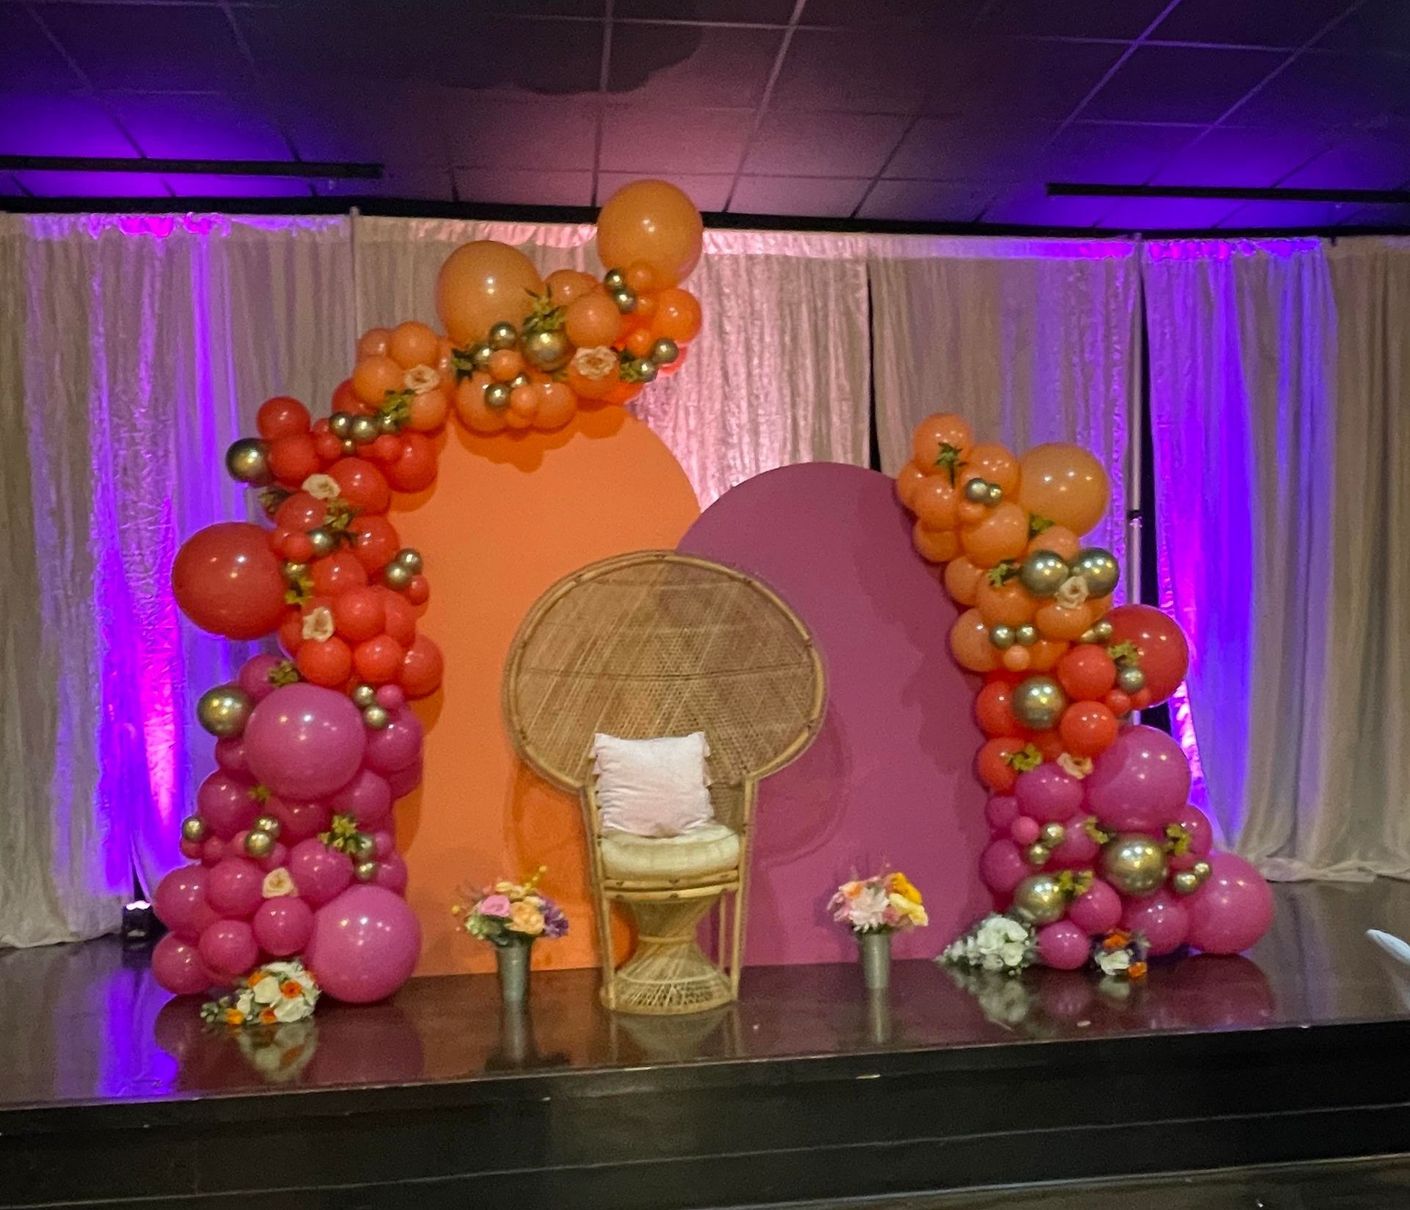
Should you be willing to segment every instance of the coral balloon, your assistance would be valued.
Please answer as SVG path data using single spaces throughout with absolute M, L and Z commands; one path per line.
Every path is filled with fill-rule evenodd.
M 1002 561 L 1016 559 L 1025 549 L 1028 539 L 1028 517 L 1022 508 L 1008 500 L 990 510 L 981 521 L 960 529 L 960 541 L 964 552 L 976 565 L 989 568 Z
M 1111 745 L 1095 759 L 1093 772 L 1084 782 L 1089 805 L 1105 828 L 1160 835 L 1165 824 L 1178 816 L 1186 805 L 1190 786 L 1190 770 L 1181 748 L 1169 735 L 1145 725 L 1125 728 Z
M 211 974 L 227 981 L 233 981 L 253 968 L 258 958 L 258 947 L 250 924 L 243 920 L 219 920 L 202 932 L 197 948 L 201 961 Z
M 384 586 L 375 586 L 377 591 L 382 595 L 386 618 L 385 625 L 387 635 L 404 648 L 409 647 L 416 637 L 416 613 L 406 599 L 394 591 Z
M 373 515 L 354 517 L 347 528 L 352 540 L 350 550 L 369 574 L 378 572 L 388 563 L 401 547 L 400 538 L 392 523 L 382 516 Z
M 407 321 L 399 324 L 391 333 L 387 352 L 403 371 L 422 365 L 433 366 L 437 359 L 439 338 L 429 326 L 416 321 Z
M 1116 665 L 1103 646 L 1088 643 L 1072 648 L 1056 664 L 1057 677 L 1072 701 L 1100 701 L 1115 685 Z
M 267 455 L 268 466 L 276 479 L 284 486 L 298 486 L 310 475 L 319 471 L 322 465 L 314 437 L 305 433 L 296 433 L 277 439 L 269 444 Z
M 397 679 L 405 654 L 403 646 L 385 633 L 360 644 L 353 650 L 353 664 L 359 677 L 375 686 Z
M 973 606 L 977 603 L 979 587 L 986 574 L 984 569 L 977 566 L 965 555 L 958 555 L 947 563 L 944 572 L 944 585 L 951 597 L 956 603 L 967 606 Z
M 1086 534 L 1102 517 L 1110 505 L 1110 484 L 1105 470 L 1092 454 L 1078 446 L 1066 443 L 1047 443 L 1029 449 L 1020 459 L 1019 503 L 1030 513 L 1064 527 L 1079 535 Z
M 570 341 L 580 348 L 592 348 L 612 345 L 618 338 L 622 325 L 622 316 L 613 300 L 600 292 L 581 296 L 566 308 L 564 320 L 564 330 Z
M 1115 716 L 1105 704 L 1091 701 L 1073 702 L 1063 713 L 1058 728 L 1062 741 L 1067 751 L 1078 757 L 1095 757 L 1110 748 L 1118 737 L 1119 725 Z
M 390 502 L 390 491 L 385 477 L 373 463 L 359 458 L 349 457 L 340 460 L 329 469 L 328 474 L 338 483 L 340 494 L 359 513 L 384 513 Z
M 1188 944 L 1211 954 L 1233 954 L 1246 949 L 1263 936 L 1272 923 L 1274 907 L 1271 889 L 1256 869 L 1242 858 L 1228 852 L 1214 852 L 1207 858 L 1212 869 L 1210 877 L 1186 902 L 1189 915 Z
M 314 685 L 338 689 L 346 683 L 351 674 L 353 663 L 351 649 L 346 641 L 335 635 L 326 640 L 306 640 L 300 644 L 295 655 L 295 664 L 302 678 Z
M 289 495 L 279 506 L 275 513 L 274 520 L 277 527 L 293 532 L 306 531 L 323 525 L 327 517 L 327 506 L 325 502 L 302 490 L 298 490 Z
M 990 643 L 988 627 L 978 609 L 971 609 L 960 615 L 951 628 L 949 639 L 950 649 L 957 663 L 968 671 L 983 672 L 992 670 L 998 665 L 998 650 Z
M 976 771 L 981 780 L 996 794 L 1010 794 L 1014 790 L 1018 773 L 1007 763 L 1007 759 L 1026 745 L 1021 738 L 1009 737 L 1000 737 L 988 740 L 980 749 L 976 758 Z
M 181 546 L 172 565 L 171 582 L 178 605 L 199 628 L 232 639 L 254 639 L 270 633 L 278 627 L 284 612 L 284 584 L 279 561 L 269 548 L 266 532 L 253 524 L 225 521 L 199 530 Z
M 523 253 L 497 241 L 482 240 L 465 244 L 455 250 L 441 267 L 436 286 L 437 311 L 450 338 L 459 346 L 466 346 L 485 339 L 490 327 L 501 322 L 518 323 L 531 310 L 534 295 L 543 293 L 544 284 L 533 264 Z
M 440 685 L 444 666 L 443 656 L 438 646 L 427 636 L 418 636 L 403 657 L 398 679 L 399 683 L 409 697 L 414 698 L 424 697 L 434 692 Z
M 314 911 L 304 899 L 293 896 L 283 896 L 264 901 L 255 913 L 251 924 L 256 941 L 263 950 L 277 958 L 287 957 L 302 951 L 312 936 L 314 921 Z
M 420 954 L 421 930 L 415 915 L 402 899 L 382 886 L 352 886 L 316 912 L 313 931 L 306 950 L 307 965 L 315 972 L 324 991 L 337 1000 L 358 1004 L 376 1002 L 392 994 L 410 977 Z
M 948 413 L 936 413 L 927 417 L 918 424 L 913 435 L 913 455 L 916 465 L 928 474 L 936 474 L 943 469 L 958 482 L 958 464 L 966 457 L 973 442 L 972 430 L 962 417 Z
M 307 433 L 310 427 L 311 417 L 306 407 L 298 400 L 288 396 L 277 396 L 266 401 L 258 410 L 256 424 L 261 437 L 267 441 L 273 441 L 283 437 Z
M 372 587 L 350 587 L 334 597 L 331 608 L 335 625 L 339 634 L 349 641 L 360 642 L 384 632 L 386 612 L 383 595 Z
M 669 339 L 681 345 L 687 344 L 697 336 L 703 323 L 703 316 L 699 302 L 690 292 L 679 288 L 669 288 L 661 291 L 656 300 L 656 310 L 650 325 L 650 334 L 654 340 Z
M 297 683 L 278 688 L 253 710 L 244 735 L 250 769 L 273 793 L 290 800 L 315 800 L 335 791 L 351 779 L 361 764 L 366 745 L 366 732 L 360 712 L 345 695 L 320 687 Z
M 346 591 L 367 586 L 367 573 L 360 561 L 348 550 L 339 550 L 331 555 L 315 560 L 309 568 L 313 591 L 320 598 L 335 598 Z
M 160 939 L 152 952 L 151 967 L 154 978 L 163 989 L 177 995 L 192 995 L 206 992 L 214 981 L 201 960 L 196 946 L 172 933 Z
M 1188 643 L 1182 630 L 1174 620 L 1159 610 L 1146 605 L 1128 604 L 1112 609 L 1105 617 L 1112 627 L 1111 643 L 1134 642 L 1140 650 L 1139 666 L 1145 677 L 1144 689 L 1149 693 L 1151 704 L 1163 701 L 1170 696 L 1184 679 L 1188 669 L 1189 653 Z
M 600 260 L 608 267 L 625 268 L 638 261 L 652 270 L 658 287 L 673 286 L 687 278 L 697 263 L 702 249 L 703 225 L 699 211 L 687 195 L 675 186 L 660 180 L 638 180 L 624 186 L 611 196 L 598 214 L 597 249 Z
M 986 737 L 1017 737 L 1023 735 L 1025 730 L 1015 717 L 1012 710 L 1013 686 L 1006 681 L 991 681 L 982 688 L 976 698 L 975 707 L 975 718 Z

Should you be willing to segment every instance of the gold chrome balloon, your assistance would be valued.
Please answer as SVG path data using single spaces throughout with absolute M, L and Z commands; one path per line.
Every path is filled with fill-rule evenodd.
M 398 551 L 394 557 L 396 563 L 407 568 L 412 575 L 419 574 L 423 569 L 423 560 L 419 551 L 414 548 L 407 547 Z
M 226 684 L 209 689 L 200 697 L 197 707 L 197 716 L 201 726 L 211 734 L 219 738 L 227 738 L 240 735 L 243 731 L 249 716 L 252 706 L 249 696 L 235 684 Z
M 490 327 L 488 343 L 492 350 L 509 349 L 514 348 L 518 340 L 518 333 L 514 325 L 507 322 L 500 322 Z
M 371 730 L 382 730 L 390 725 L 390 713 L 380 705 L 374 704 L 363 709 L 364 724 Z
M 1191 870 L 1181 870 L 1173 874 L 1171 878 L 1172 889 L 1179 895 L 1188 895 L 1199 889 L 1201 882 L 1200 878 Z
M 669 338 L 664 337 L 655 341 L 651 349 L 650 358 L 657 366 L 671 364 L 678 359 L 680 352 L 677 342 Z
M 365 708 L 374 704 L 376 700 L 376 689 L 372 684 L 361 683 L 354 688 L 351 694 L 352 703 L 360 708 Z
M 1133 896 L 1149 895 L 1158 889 L 1165 880 L 1167 861 L 1163 845 L 1149 837 L 1137 834 L 1117 835 L 1104 846 L 1101 857 L 1103 874 L 1118 890 Z
M 395 589 L 404 589 L 414 577 L 414 573 L 404 565 L 393 561 L 383 569 L 383 578 L 386 584 Z
M 1104 597 L 1110 595 L 1118 583 L 1120 571 L 1116 558 L 1108 551 L 1101 548 L 1088 548 L 1081 551 L 1071 565 L 1071 575 L 1083 577 L 1091 597 Z
M 1012 711 L 1015 718 L 1036 732 L 1054 728 L 1069 703 L 1059 682 L 1051 676 L 1038 675 L 1028 677 L 1019 683 L 1013 691 Z
M 277 839 L 281 830 L 281 823 L 277 817 L 267 814 L 261 814 L 254 822 L 252 826 L 253 830 L 269 834 L 273 838 Z
M 355 867 L 355 875 L 358 881 L 366 883 L 375 880 L 379 864 L 374 860 L 366 860 L 358 863 Z
M 361 861 L 371 860 L 375 852 L 376 843 L 371 835 L 364 833 L 359 833 L 352 841 L 350 845 L 350 852 L 355 859 Z
M 535 331 L 524 339 L 522 349 L 523 356 L 532 365 L 545 372 L 552 373 L 567 364 L 574 352 L 572 344 L 562 330 Z
M 1065 914 L 1067 898 L 1055 876 L 1048 874 L 1034 874 L 1021 881 L 1015 889 L 1013 896 L 1013 909 L 1024 919 L 1039 925 L 1051 923 L 1061 918 Z
M 1033 596 L 1052 597 L 1070 574 L 1066 561 L 1056 552 L 1041 549 L 1032 552 L 1024 560 L 1019 571 L 1020 582 Z
M 269 856 L 273 850 L 276 842 L 273 836 L 263 831 L 251 831 L 245 836 L 244 847 L 245 853 L 250 857 L 258 860 Z
M 312 544 L 314 555 L 318 557 L 323 557 L 331 554 L 336 550 L 338 541 L 334 533 L 325 527 L 320 526 L 308 531 L 307 536 Z
M 182 821 L 181 830 L 183 840 L 193 843 L 201 843 L 206 837 L 206 823 L 198 816 L 189 816 Z
M 1212 867 L 1208 861 L 1201 860 L 1195 862 L 1190 868 L 1192 873 L 1198 878 L 1201 884 L 1209 878 L 1212 873 Z
M 1117 676 L 1117 686 L 1123 693 L 1132 694 L 1139 692 L 1145 685 L 1146 678 L 1140 667 L 1126 666 L 1119 669 Z
M 1027 862 L 1036 867 L 1041 867 L 1046 864 L 1051 855 L 1050 848 L 1041 842 L 1036 842 L 1026 848 L 1024 855 Z
M 231 444 L 226 453 L 225 459 L 228 472 L 235 481 L 252 486 L 261 487 L 272 483 L 273 475 L 268 463 L 266 443 L 258 438 L 242 438 Z
M 1066 837 L 1066 828 L 1062 823 L 1053 821 L 1043 825 L 1040 832 L 1041 841 L 1051 848 L 1055 848 L 1063 843 Z

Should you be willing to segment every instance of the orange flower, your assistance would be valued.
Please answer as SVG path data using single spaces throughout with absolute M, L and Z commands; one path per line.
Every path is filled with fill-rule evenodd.
M 287 980 L 280 985 L 281 994 L 287 997 L 291 998 L 303 995 L 303 988 L 297 981 L 291 980 Z
M 261 1024 L 270 1025 L 277 1023 L 277 1019 L 273 1010 L 269 1008 L 266 1008 L 261 1011 L 259 1019 Z
M 238 1026 L 243 1024 L 244 1019 L 243 1015 L 238 1009 L 230 1008 L 225 1011 L 224 1016 L 224 1022 L 230 1026 Z
M 1134 961 L 1128 968 L 1127 974 L 1130 979 L 1139 979 L 1144 977 L 1147 972 L 1147 963 L 1140 961 Z
M 1119 949 L 1124 948 L 1128 945 L 1130 938 L 1128 934 L 1119 931 L 1114 932 L 1104 939 L 1103 944 L 1103 948 L 1108 951 L 1113 951 Z
M 266 977 L 266 973 L 261 969 L 258 968 L 248 975 L 246 981 L 246 986 L 252 988 L 256 986 L 262 979 Z

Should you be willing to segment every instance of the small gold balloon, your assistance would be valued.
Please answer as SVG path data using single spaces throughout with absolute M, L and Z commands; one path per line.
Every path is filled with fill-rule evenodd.
M 366 883 L 374 880 L 378 870 L 378 863 L 374 860 L 367 860 L 358 863 L 355 867 L 355 875 L 358 881 Z
M 637 295 L 630 288 L 624 287 L 623 288 L 611 291 L 610 296 L 620 312 L 624 314 L 632 312 L 637 304 Z
M 1104 619 L 1097 622 L 1092 628 L 1093 632 L 1100 641 L 1107 641 L 1113 636 L 1113 627 L 1110 621 Z
M 1025 623 L 1015 628 L 1015 641 L 1022 646 L 1032 646 L 1038 641 L 1038 633 L 1036 627 L 1029 623 Z
M 608 292 L 620 290 L 626 287 L 626 276 L 620 268 L 613 268 L 604 273 L 603 283 Z
M 1138 667 L 1131 665 L 1120 668 L 1117 675 L 1117 686 L 1123 693 L 1132 694 L 1139 692 L 1145 685 L 1146 678 L 1144 672 Z
M 350 455 L 356 453 L 358 448 L 356 443 L 350 438 L 345 438 L 342 443 L 343 452 Z
M 337 437 L 341 439 L 349 437 L 351 424 L 353 418 L 351 414 L 339 411 L 332 414 L 329 419 L 329 430 Z
M 1201 884 L 1209 878 L 1212 873 L 1212 867 L 1208 861 L 1201 860 L 1195 862 L 1190 868 L 1191 872 L 1198 878 Z
M 231 444 L 226 453 L 226 465 L 230 476 L 238 482 L 251 486 L 262 487 L 272 482 L 273 475 L 268 464 L 266 443 L 258 438 L 242 438 Z
M 332 554 L 337 546 L 337 539 L 331 530 L 320 526 L 308 531 L 307 535 L 312 545 L 315 556 L 322 557 Z
M 261 814 L 254 822 L 252 826 L 255 831 L 266 833 L 277 839 L 281 830 L 281 823 L 277 817 L 267 814 Z
M 1045 675 L 1028 676 L 1014 688 L 1011 708 L 1013 714 L 1020 722 L 1036 731 L 1048 730 L 1055 727 L 1068 703 L 1067 697 L 1058 681 L 1053 677 Z
M 376 688 L 370 684 L 363 683 L 356 685 L 351 694 L 351 699 L 356 706 L 363 709 L 376 703 Z
M 964 496 L 966 500 L 975 503 L 987 503 L 989 496 L 989 483 L 979 477 L 971 480 L 965 485 Z
M 389 712 L 381 706 L 374 704 L 364 708 L 362 713 L 365 725 L 371 730 L 382 730 L 389 726 L 391 720 Z
M 252 831 L 247 834 L 244 843 L 244 848 L 247 855 L 252 858 L 262 859 L 270 855 L 276 842 L 273 836 L 266 832 L 260 831 Z
M 485 387 L 483 395 L 486 406 L 498 410 L 509 406 L 511 389 L 508 383 L 502 382 L 492 382 Z
M 1063 917 L 1066 909 L 1066 897 L 1056 877 L 1042 873 L 1029 876 L 1019 883 L 1013 894 L 1013 907 L 1020 916 L 1035 924 L 1049 924 Z
M 227 738 L 240 735 L 244 730 L 252 705 L 249 696 L 235 684 L 216 686 L 202 694 L 197 704 L 197 716 L 201 726 L 211 734 L 219 738 Z
M 674 363 L 680 355 L 679 345 L 672 339 L 663 337 L 655 341 L 652 347 L 650 357 L 653 362 L 658 365 L 666 365 Z
M 1036 867 L 1040 867 L 1046 864 L 1051 855 L 1049 847 L 1041 842 L 1036 842 L 1025 849 L 1025 860 L 1030 864 Z
M 1102 852 L 1102 867 L 1105 878 L 1124 893 L 1135 896 L 1149 895 L 1158 889 L 1165 880 L 1167 861 L 1164 846 L 1148 836 L 1136 834 L 1118 835 L 1105 845 Z
M 552 331 L 537 331 L 525 338 L 522 348 L 523 357 L 532 365 L 545 372 L 550 373 L 562 368 L 573 355 L 573 346 L 562 329 Z
M 487 371 L 490 359 L 495 350 L 486 341 L 472 346 L 469 352 L 470 358 L 474 368 Z
M 514 325 L 507 322 L 501 322 L 491 326 L 488 343 L 492 350 L 509 349 L 514 347 L 518 340 L 518 333 Z
M 395 434 L 399 432 L 403 424 L 392 412 L 387 412 L 380 415 L 377 419 L 379 434 Z
M 400 563 L 392 562 L 383 569 L 383 578 L 386 584 L 395 589 L 404 589 L 410 582 L 414 576 L 410 569 Z
M 359 445 L 367 444 L 373 441 L 380 435 L 380 431 L 377 420 L 367 415 L 358 415 L 352 419 L 349 429 L 349 436 L 353 442 Z
M 206 826 L 204 820 L 197 816 L 189 816 L 182 821 L 181 829 L 183 840 L 194 843 L 199 843 L 203 841 L 206 835 Z
M 375 855 L 376 842 L 370 834 L 360 833 L 351 842 L 350 851 L 356 860 L 363 861 L 369 860 Z
M 1066 837 L 1066 828 L 1062 823 L 1053 821 L 1043 825 L 1040 831 L 1040 837 L 1043 843 L 1054 849 L 1063 843 Z
M 1188 895 L 1199 889 L 1201 881 L 1192 869 L 1178 871 L 1171 878 L 1172 889 L 1179 895 Z
M 407 547 L 398 551 L 394 557 L 395 562 L 407 568 L 413 575 L 418 574 L 423 570 L 423 560 L 421 554 L 414 548 Z

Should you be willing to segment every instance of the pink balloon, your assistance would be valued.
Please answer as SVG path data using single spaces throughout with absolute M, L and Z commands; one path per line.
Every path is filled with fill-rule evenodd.
M 255 914 L 252 923 L 255 939 L 263 950 L 276 957 L 286 957 L 299 952 L 306 946 L 312 934 L 314 923 L 314 911 L 305 900 L 292 896 L 283 896 L 265 900 Z
M 398 685 L 388 683 L 380 686 L 375 693 L 377 704 L 390 711 L 396 711 L 406 704 L 406 696 L 404 690 Z
M 416 916 L 404 901 L 389 890 L 375 885 L 356 885 L 316 911 L 313 932 L 304 957 L 324 991 L 336 999 L 350 1003 L 371 1003 L 391 995 L 410 977 L 420 954 L 421 932 Z
M 200 861 L 204 854 L 204 842 L 190 841 L 183 838 L 179 844 L 179 851 L 190 861 Z
M 1078 814 L 1064 822 L 1065 834 L 1063 842 L 1052 851 L 1052 863 L 1059 868 L 1079 869 L 1092 867 L 1099 852 L 1099 846 L 1086 830 L 1087 815 Z
M 398 895 L 404 896 L 408 882 L 408 870 L 405 862 L 399 853 L 393 851 L 380 860 L 374 880 L 375 885 L 389 890 Z
M 291 846 L 327 830 L 331 822 L 331 809 L 325 802 L 286 802 L 283 798 L 271 797 L 266 805 L 266 811 L 279 820 L 281 827 L 280 838 Z
M 295 801 L 308 801 L 325 797 L 348 782 L 357 772 L 367 746 L 366 731 L 360 712 L 346 695 L 304 682 L 278 687 L 253 709 L 244 734 L 248 762 L 254 775 L 280 797 Z
M 207 777 L 198 789 L 196 799 L 198 813 L 207 826 L 219 837 L 228 840 L 241 830 L 248 827 L 260 813 L 260 804 L 250 796 L 251 784 L 246 780 L 238 779 L 226 772 L 216 772 Z
M 348 855 L 328 847 L 316 839 L 306 839 L 293 847 L 290 853 L 288 867 L 300 896 L 306 898 L 315 909 L 333 899 L 347 888 L 353 877 L 353 865 Z
M 1161 888 L 1154 895 L 1126 901 L 1122 921 L 1122 928 L 1144 935 L 1150 946 L 1150 955 L 1157 956 L 1171 953 L 1184 943 L 1189 929 L 1189 914 L 1184 901 L 1168 888 Z
M 1274 907 L 1270 888 L 1255 868 L 1237 855 L 1225 852 L 1211 852 L 1207 858 L 1212 868 L 1212 874 L 1202 887 L 1188 898 L 1189 930 L 1187 940 L 1191 946 L 1212 954 L 1233 954 L 1248 948 L 1266 932 L 1272 922 Z
M 226 841 L 216 836 L 210 836 L 202 843 L 202 860 L 206 866 L 213 866 L 224 858 L 226 847 Z
M 1014 842 L 1021 846 L 1033 845 L 1039 838 L 1041 829 L 1037 820 L 1025 815 L 1017 816 L 1010 826 L 1009 835 Z
M 375 830 L 385 822 L 391 809 L 392 798 L 390 786 L 385 778 L 364 767 L 350 782 L 330 797 L 329 804 L 334 812 L 353 815 L 356 819 L 361 830 Z
M 392 713 L 389 725 L 379 731 L 371 732 L 366 741 L 366 766 L 377 773 L 390 774 L 409 768 L 418 763 L 421 756 L 423 733 L 419 719 L 407 708 Z
M 268 679 L 270 672 L 282 662 L 278 657 L 270 654 L 260 654 L 252 657 L 243 664 L 236 677 L 236 683 L 256 704 L 274 691 L 275 687 Z
M 1054 763 L 1046 762 L 1017 776 L 1014 792 L 1021 813 L 1042 822 L 1064 821 L 1080 810 L 1083 802 L 1083 782 L 1070 776 Z
M 209 871 L 202 866 L 190 865 L 171 871 L 163 877 L 154 894 L 153 907 L 158 919 L 178 938 L 193 942 L 219 918 L 206 899 Z
M 378 831 L 373 833 L 374 845 L 374 857 L 380 860 L 386 858 L 393 850 L 395 846 L 394 836 L 388 831 Z
M 1122 905 L 1119 895 L 1111 885 L 1100 879 L 1095 879 L 1089 889 L 1081 895 L 1074 898 L 1068 909 L 1067 918 L 1091 936 L 1105 934 L 1116 926 L 1121 917 Z
M 261 903 L 263 874 L 256 862 L 231 854 L 209 870 L 206 893 L 207 900 L 214 911 L 226 918 L 248 919 Z
M 258 947 L 250 924 L 243 920 L 220 920 L 211 925 L 201 934 L 198 949 L 201 960 L 213 975 L 226 980 L 235 980 L 253 968 L 258 958 Z
M 1095 758 L 1093 772 L 1083 782 L 1089 806 L 1103 826 L 1111 830 L 1143 832 L 1159 836 L 1165 824 L 1180 815 L 1188 797 L 1191 779 L 1188 763 L 1177 742 L 1165 733 L 1143 724 L 1124 728 L 1114 743 Z
M 1196 858 L 1203 857 L 1209 853 L 1213 843 L 1213 827 L 1205 813 L 1192 804 L 1186 804 L 1178 814 L 1174 822 L 1180 824 L 1188 832 L 1190 840 L 1188 853 Z
M 1007 896 L 1031 871 L 1017 845 L 1008 839 L 1001 839 L 993 842 L 985 848 L 980 858 L 980 875 L 986 886 L 997 895 Z
M 281 842 L 276 842 L 268 855 L 259 861 L 260 869 L 266 873 L 287 865 L 289 854 L 289 848 Z
M 191 995 L 206 992 L 213 982 L 200 957 L 197 947 L 171 933 L 159 940 L 152 952 L 151 967 L 155 979 L 162 988 L 176 995 Z
M 1041 927 L 1037 933 L 1037 947 L 1039 959 L 1046 965 L 1061 970 L 1075 970 L 1085 965 L 1090 956 L 1091 940 L 1081 928 L 1067 920 L 1061 920 Z
M 393 799 L 397 800 L 410 793 L 421 783 L 423 770 L 422 763 L 419 758 L 412 766 L 388 775 L 387 779 L 390 787 Z
M 1019 814 L 1017 799 L 1011 795 L 995 795 L 988 799 L 985 809 L 986 820 L 993 834 L 997 836 L 1008 836 L 1010 827 Z
M 214 753 L 218 766 L 225 772 L 245 781 L 249 781 L 249 772 L 243 737 L 227 737 L 216 741 Z

